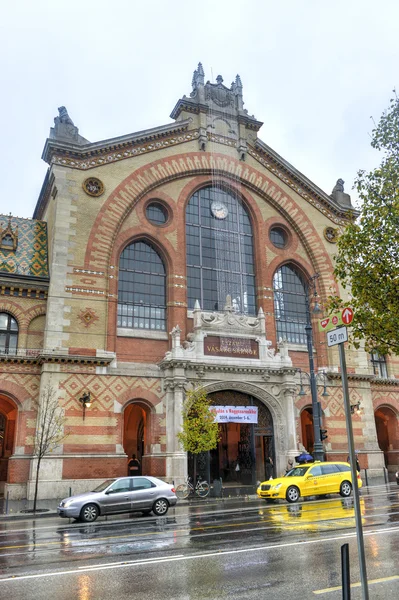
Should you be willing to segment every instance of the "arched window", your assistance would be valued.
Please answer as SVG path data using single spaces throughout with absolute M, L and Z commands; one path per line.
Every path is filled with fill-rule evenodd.
M 275 272 L 273 279 L 274 299 L 275 315 L 277 339 L 285 339 L 289 342 L 297 344 L 306 344 L 305 328 L 307 317 L 306 297 L 307 295 L 306 288 L 303 277 L 297 269 L 291 265 L 284 265 Z
M 197 299 L 204 310 L 223 310 L 226 303 L 226 296 L 230 294 L 234 310 L 239 313 L 256 314 L 254 262 L 252 228 L 247 211 L 239 197 L 232 192 L 217 187 L 205 187 L 194 193 L 187 206 L 186 215 L 187 261 L 188 305 L 192 310 Z
M 0 353 L 5 354 L 15 354 L 17 349 L 18 335 L 18 325 L 16 321 L 12 316 L 7 313 L 0 313 Z
M 142 241 L 133 243 L 125 248 L 121 254 L 119 266 L 118 301 L 118 309 L 117 326 L 124 328 L 159 330 L 166 330 L 166 274 L 163 261 L 153 247 L 147 242 Z

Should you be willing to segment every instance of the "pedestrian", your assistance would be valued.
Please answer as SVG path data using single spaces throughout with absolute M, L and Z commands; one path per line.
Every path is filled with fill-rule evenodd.
M 289 458 L 287 462 L 286 471 L 284 472 L 288 473 L 293 467 L 293 461 L 290 457 L 290 460 Z
M 268 479 L 272 479 L 273 472 L 273 468 L 274 464 L 272 459 L 271 457 L 267 457 L 265 463 L 266 461 L 266 478 Z
M 128 463 L 129 475 L 131 476 L 136 475 L 140 475 L 141 473 L 141 468 L 140 461 L 137 459 L 136 454 L 132 454 L 132 458 L 130 459 Z
M 355 453 L 356 469 L 359 474 L 360 472 L 360 464 L 358 458 L 358 452 L 356 449 Z M 347 461 L 350 465 L 350 457 L 348 454 Z
M 311 455 L 305 451 L 298 455 L 300 456 L 295 457 L 296 461 L 300 464 L 304 464 L 314 462 L 312 455 Z
M 240 471 L 241 471 L 238 459 L 238 456 L 237 458 L 235 468 L 236 481 L 239 482 L 240 480 Z

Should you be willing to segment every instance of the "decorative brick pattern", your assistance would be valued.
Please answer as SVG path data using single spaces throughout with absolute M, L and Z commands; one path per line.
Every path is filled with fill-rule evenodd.
M 18 227 L 18 244 L 15 251 L 5 250 L 0 248 L 0 272 L 12 273 L 26 275 L 33 277 L 48 277 L 47 230 L 47 224 L 42 221 L 29 220 L 16 217 L 11 217 L 11 224 L 13 228 Z M 0 214 L 0 228 L 7 226 L 9 218 Z

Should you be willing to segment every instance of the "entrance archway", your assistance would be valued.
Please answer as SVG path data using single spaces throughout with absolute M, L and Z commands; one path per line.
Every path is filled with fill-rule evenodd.
M 149 409 L 142 401 L 136 401 L 127 405 L 124 412 L 124 426 L 123 445 L 125 453 L 129 456 L 129 459 L 134 453 L 139 460 L 142 468 L 141 471 L 145 473 L 145 459 L 143 458 L 147 452 L 147 431 L 149 420 Z
M 397 466 L 399 459 L 399 432 L 398 419 L 396 413 L 390 408 L 386 406 L 380 406 L 375 412 L 375 420 L 378 444 L 384 455 L 385 466 L 389 469 L 390 464 Z
M 311 454 L 313 453 L 314 443 L 313 413 L 312 407 L 305 407 L 302 411 L 300 416 L 301 422 L 301 431 L 302 443 L 306 450 Z
M 8 473 L 8 466 L 9 458 L 13 452 L 15 443 L 16 421 L 17 423 L 18 410 L 14 403 L 7 397 L 0 394 L 0 492 L 3 492 L 5 482 L 7 481 Z
M 258 420 L 257 424 L 233 423 L 223 423 L 219 425 L 220 440 L 216 449 L 211 451 L 208 455 L 200 456 L 197 465 L 200 475 L 211 481 L 222 478 L 224 486 L 234 486 L 238 485 L 249 486 L 255 485 L 257 481 L 262 481 L 274 475 L 275 453 L 273 419 L 270 410 L 259 400 L 248 394 L 236 391 L 225 390 L 210 393 L 208 397 L 213 406 L 256 406 L 258 410 Z M 191 462 L 189 458 L 189 472 L 191 473 Z M 270 457 L 272 463 L 267 462 Z

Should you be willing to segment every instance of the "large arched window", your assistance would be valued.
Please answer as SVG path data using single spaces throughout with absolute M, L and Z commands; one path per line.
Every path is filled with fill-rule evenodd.
M 289 342 L 299 344 L 306 344 L 305 326 L 307 321 L 306 290 L 304 279 L 298 270 L 293 265 L 284 265 L 275 272 L 273 280 L 274 298 L 275 315 L 277 339 L 285 339 Z
M 223 310 L 226 303 L 226 296 L 230 295 L 234 309 L 237 313 L 256 314 L 254 262 L 252 228 L 248 214 L 240 198 L 232 192 L 214 187 L 207 187 L 199 190 L 191 198 L 187 206 L 186 216 L 188 306 L 192 309 L 197 299 L 204 310 Z
M 7 313 L 0 313 L 0 353 L 5 354 L 15 354 L 17 349 L 18 335 L 18 325 L 16 321 L 12 316 Z
M 119 266 L 118 309 L 117 326 L 124 328 L 159 330 L 166 330 L 166 274 L 163 261 L 153 247 L 148 242 L 140 241 L 127 246 L 121 254 Z

